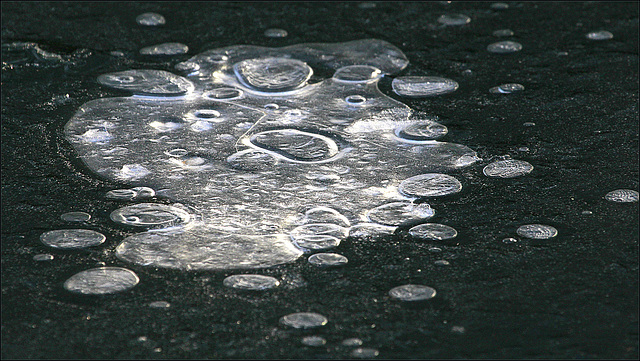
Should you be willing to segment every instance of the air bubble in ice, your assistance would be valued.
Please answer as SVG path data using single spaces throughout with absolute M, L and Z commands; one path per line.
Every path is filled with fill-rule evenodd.
M 126 180 L 137 180 L 146 176 L 150 174 L 150 171 L 145 167 L 139 164 L 124 164 L 120 170 L 117 175 L 118 178 Z
M 243 94 L 242 90 L 234 88 L 223 87 L 221 88 L 216 88 L 210 91 L 203 94 L 203 97 L 208 98 L 214 100 L 230 100 L 240 98 Z
M 509 29 L 498 29 L 500 30 L 495 30 L 492 34 L 497 37 L 507 37 L 515 35 L 513 34 L 515 33 L 511 30 Z
M 283 325 L 299 329 L 306 329 L 320 327 L 326 325 L 328 322 L 327 318 L 321 314 L 309 312 L 302 312 L 300 313 L 293 313 L 282 317 L 280 321 Z
M 409 230 L 409 234 L 414 237 L 419 239 L 426 240 L 433 240 L 437 241 L 451 239 L 457 237 L 457 231 L 452 227 L 446 225 L 434 223 L 425 223 L 413 227 Z
M 457 82 L 453 80 L 445 78 L 432 76 L 405 76 L 396 78 L 392 82 L 392 87 L 394 92 L 400 96 L 411 97 L 424 97 L 440 95 L 451 93 L 457 90 L 459 86 Z
M 120 208 L 112 212 L 110 216 L 113 221 L 122 224 L 141 227 L 154 228 L 160 227 L 161 228 L 187 224 L 191 219 L 191 215 L 185 210 L 172 206 L 162 204 L 148 203 L 142 203 L 134 205 Z
M 50 261 L 54 259 L 54 256 L 50 254 L 37 254 L 33 256 L 33 260 L 38 261 Z
M 61 215 L 61 219 L 68 222 L 86 222 L 90 220 L 91 216 L 91 215 L 85 212 L 69 212 Z
M 490 6 L 491 9 L 498 10 L 505 10 L 509 8 L 509 6 L 507 3 L 503 3 L 497 2 L 499 3 L 492 3 Z
M 43 233 L 40 237 L 41 242 L 50 247 L 61 249 L 74 249 L 85 248 L 99 245 L 105 242 L 106 238 L 103 234 L 95 231 L 83 229 L 65 229 L 63 230 L 54 230 Z
M 423 120 L 398 127 L 395 131 L 396 135 L 404 140 L 415 141 L 428 141 L 437 139 L 442 137 L 448 133 L 447 127 L 437 122 L 427 120 Z
M 149 307 L 153 308 L 164 309 L 168 308 L 171 306 L 169 302 L 163 301 L 154 301 L 149 303 Z
M 268 92 L 280 92 L 289 91 L 304 86 L 313 73 L 312 69 L 305 63 L 299 60 L 286 58 L 260 58 L 256 59 L 248 59 L 235 64 L 233 68 L 237 77 L 244 85 L 259 91 Z
M 339 225 L 328 223 L 316 223 L 314 224 L 307 224 L 297 227 L 291 231 L 290 235 L 293 242 L 299 247 L 307 251 L 322 250 L 332 248 L 338 246 L 342 239 L 346 238 L 347 234 L 347 230 Z
M 349 66 L 343 67 L 334 72 L 333 79 L 340 82 L 351 83 L 367 83 L 375 81 L 382 77 L 382 72 L 378 69 L 374 67 L 365 65 L 353 65 Z
M 314 265 L 321 267 L 335 267 L 344 265 L 348 263 L 348 259 L 344 256 L 339 254 L 333 253 L 318 253 L 309 257 L 308 262 Z
M 509 237 L 502 239 L 502 242 L 506 244 L 516 244 L 518 241 L 518 239 L 512 237 Z
M 460 192 L 462 189 L 462 184 L 455 178 L 446 174 L 434 173 L 428 173 L 408 178 L 401 182 L 398 188 L 400 192 L 409 196 L 426 197 L 431 197 L 442 196 Z
M 106 198 L 110 199 L 127 200 L 131 200 L 135 198 L 137 194 L 137 192 L 131 189 L 115 189 L 117 190 L 112 190 L 107 192 L 106 194 Z
M 370 348 L 355 348 L 350 354 L 351 356 L 357 358 L 373 358 L 378 356 L 380 352 L 376 349 Z
M 328 207 L 322 206 L 318 206 L 305 211 L 304 223 L 331 223 L 345 227 L 349 227 L 351 223 L 349 219 L 336 210 Z
M 364 96 L 355 94 L 357 95 L 350 95 L 345 98 L 345 100 L 348 104 L 353 105 L 360 105 L 366 102 L 367 99 Z
M 166 21 L 164 17 L 160 14 L 151 12 L 147 12 L 140 15 L 136 17 L 136 20 L 138 24 L 146 26 L 153 26 L 164 25 Z
M 444 14 L 439 17 L 437 21 L 442 24 L 450 26 L 458 26 L 467 24 L 471 22 L 471 18 L 469 16 L 462 14 Z
M 436 260 L 435 262 L 434 260 L 434 265 L 439 266 L 448 266 L 451 264 L 446 260 Z
M 367 212 L 367 216 L 370 221 L 384 225 L 398 226 L 403 225 L 407 225 L 420 222 L 433 217 L 434 211 L 429 204 L 424 203 L 420 204 L 416 204 L 408 202 L 392 202 L 374 208 Z
M 326 339 L 320 336 L 305 336 L 301 341 L 304 345 L 312 347 L 317 347 L 324 346 L 326 343 Z
M 264 35 L 265 36 L 271 38 L 283 38 L 287 36 L 288 34 L 287 30 L 276 28 L 272 28 L 265 30 Z
M 138 276 L 132 271 L 125 268 L 115 267 L 101 267 L 87 270 L 77 273 L 64 282 L 64 288 L 71 292 L 89 295 L 99 295 L 116 293 L 128 290 L 132 288 L 138 284 L 139 280 Z
M 261 275 L 253 274 L 241 274 L 237 275 L 234 275 L 227 277 L 223 280 L 223 285 L 230 288 L 238 289 L 242 290 L 261 291 L 265 290 L 272 289 L 280 285 L 280 281 L 273 277 Z
M 189 49 L 187 45 L 180 43 L 163 43 L 140 49 L 140 54 L 145 55 L 157 55 L 166 56 L 182 54 L 186 54 Z
M 156 96 L 173 96 L 182 95 L 193 90 L 195 86 L 189 80 L 169 72 L 158 70 L 130 70 L 121 72 L 105 74 L 98 77 L 98 82 L 103 85 L 118 89 L 130 91 L 134 94 Z
M 586 38 L 590 40 L 609 40 L 613 38 L 614 36 L 611 32 L 602 30 L 603 31 L 597 31 L 586 34 Z
M 554 227 L 546 225 L 540 224 L 531 224 L 525 225 L 519 227 L 516 232 L 522 237 L 533 239 L 548 239 L 557 236 L 558 232 Z
M 393 288 L 389 291 L 389 295 L 393 298 L 398 300 L 411 302 L 416 301 L 422 301 L 427 300 L 432 298 L 436 296 L 436 291 L 434 288 L 423 285 L 413 284 L 405 284 L 407 285 L 398 286 Z
M 509 94 L 511 93 L 523 91 L 525 89 L 523 85 L 516 83 L 506 83 L 508 84 L 503 84 L 489 89 L 489 92 L 495 94 Z
M 503 41 L 499 42 L 493 43 L 487 46 L 487 50 L 492 53 L 500 54 L 513 53 L 522 50 L 522 44 L 512 41 Z
M 363 342 L 361 339 L 357 338 L 349 338 L 344 340 L 340 343 L 344 346 L 349 347 L 361 346 L 363 343 Z
M 628 189 L 619 189 L 609 192 L 605 195 L 605 199 L 609 201 L 623 203 L 634 202 L 638 202 L 639 198 L 639 192 L 634 190 Z
M 527 174 L 531 172 L 534 168 L 531 164 L 525 161 L 508 159 L 494 162 L 484 167 L 483 172 L 487 177 L 500 178 L 512 178 L 522 176 Z

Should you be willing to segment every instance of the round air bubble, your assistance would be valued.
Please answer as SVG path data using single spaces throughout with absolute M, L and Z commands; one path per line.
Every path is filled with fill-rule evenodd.
M 522 91 L 526 88 L 522 85 L 517 83 L 506 83 L 508 84 L 503 84 L 489 89 L 489 92 L 493 94 L 509 94 Z
M 462 14 L 445 14 L 441 16 L 440 16 L 437 21 L 442 24 L 444 25 L 453 26 L 458 26 L 467 24 L 471 22 L 471 18 L 469 16 Z
M 503 3 L 497 2 L 499 3 L 492 3 L 490 6 L 491 9 L 496 10 L 506 10 L 510 7 L 509 6 L 507 3 Z
M 368 219 L 372 222 L 384 225 L 398 226 L 421 222 L 434 216 L 434 211 L 429 204 L 424 203 L 420 204 L 416 204 L 405 202 L 393 202 L 391 203 L 385 204 L 372 209 L 367 213 Z
M 313 255 L 309 257 L 308 262 L 314 265 L 321 267 L 335 267 L 342 266 L 348 263 L 348 259 L 344 256 L 339 254 L 333 253 L 319 253 Z
M 140 54 L 145 55 L 151 55 L 168 56 L 182 54 L 186 54 L 189 49 L 187 45 L 180 43 L 163 43 L 140 49 Z
M 114 267 L 102 267 L 86 270 L 78 273 L 69 278 L 64 284 L 64 288 L 71 292 L 89 295 L 100 295 L 118 293 L 132 288 L 138 284 L 139 280 L 138 276 L 132 271 L 126 268 Z
M 487 50 L 492 53 L 500 54 L 513 53 L 522 50 L 522 46 L 520 43 L 512 41 L 502 41 L 500 42 L 493 43 L 487 46 Z
M 313 72 L 311 68 L 305 63 L 298 60 L 286 58 L 260 58 L 245 60 L 234 65 L 234 70 L 237 78 L 245 85 L 256 90 L 264 92 L 279 92 L 290 91 L 304 86 L 310 78 Z
M 272 289 L 279 286 L 280 282 L 276 278 L 268 276 L 253 274 L 242 274 L 238 275 L 234 275 L 227 277 L 223 281 L 223 285 L 227 287 L 241 290 L 260 291 Z
M 502 242 L 506 244 L 516 244 L 518 241 L 518 239 L 511 237 L 506 238 L 502 239 Z
M 152 228 L 161 228 L 180 225 L 188 223 L 192 218 L 189 213 L 179 208 L 163 204 L 147 203 L 139 204 L 120 208 L 112 212 L 110 216 L 113 221 L 119 223 L 132 226 Z
M 54 256 L 50 254 L 37 254 L 33 256 L 33 260 L 41 262 L 44 261 L 50 261 L 54 259 Z
M 340 151 L 335 141 L 328 137 L 313 133 L 305 132 L 293 129 L 280 129 L 261 132 L 253 135 L 250 139 L 251 143 L 258 147 L 266 150 L 275 152 L 287 159 L 304 162 L 325 160 L 334 156 Z
M 307 346 L 313 347 L 317 347 L 324 346 L 326 343 L 326 339 L 320 336 L 305 336 L 301 341 L 301 343 Z
M 156 96 L 175 96 L 182 95 L 193 90 L 194 86 L 189 80 L 169 72 L 158 70 L 130 70 L 114 73 L 110 73 L 99 76 L 97 80 L 100 84 L 114 88 L 133 92 L 134 94 Z
M 389 295 L 396 300 L 413 302 L 416 301 L 422 301 L 431 299 L 436 296 L 436 291 L 434 288 L 423 285 L 411 284 L 404 285 L 392 288 L 389 292 Z
M 611 32 L 602 30 L 604 31 L 597 31 L 586 34 L 586 38 L 590 40 L 594 40 L 598 41 L 605 40 L 609 40 L 613 38 L 614 36 Z
M 448 266 L 451 264 L 446 260 L 436 260 L 435 262 L 434 260 L 434 265 L 439 266 Z
M 425 97 L 441 95 L 451 93 L 457 90 L 459 86 L 457 82 L 453 80 L 445 78 L 432 76 L 406 76 L 395 78 L 392 82 L 392 88 L 395 93 L 401 96 L 410 97 Z
M 165 301 L 154 301 L 150 303 L 149 304 L 148 306 L 152 308 L 163 309 L 170 308 L 170 303 Z
M 380 69 L 371 66 L 365 65 L 352 65 L 344 67 L 338 69 L 333 76 L 333 79 L 340 82 L 349 83 L 366 83 L 373 82 L 381 78 L 383 74 Z
M 531 172 L 534 167 L 529 163 L 525 161 L 517 160 L 500 160 L 492 163 L 484 167 L 483 172 L 487 177 L 498 178 L 512 178 L 522 176 L 527 174 Z
M 446 225 L 434 223 L 424 223 L 414 227 L 409 230 L 409 234 L 414 237 L 423 240 L 429 240 L 438 241 L 452 239 L 457 236 L 457 231 L 452 227 Z
M 436 122 L 425 120 L 406 125 L 396 128 L 396 135 L 400 138 L 411 141 L 431 141 L 442 137 L 448 133 L 447 127 Z
M 462 184 L 455 178 L 446 174 L 434 173 L 428 173 L 408 178 L 401 182 L 398 188 L 399 191 L 404 194 L 409 196 L 424 197 L 432 197 L 449 195 L 462 191 Z
M 242 90 L 234 88 L 228 88 L 217 88 L 207 92 L 203 94 L 203 97 L 210 99 L 217 100 L 230 100 L 240 98 L 243 94 Z
M 306 329 L 320 327 L 325 325 L 329 322 L 326 317 L 322 315 L 317 313 L 302 312 L 300 313 L 293 313 L 282 317 L 280 321 L 283 325 L 291 327 L 298 329 Z
M 151 12 L 147 12 L 139 15 L 136 17 L 136 21 L 139 25 L 148 26 L 153 26 L 164 25 L 166 22 L 165 17 L 160 14 Z
M 265 30 L 264 35 L 265 37 L 274 38 L 283 38 L 287 36 L 288 34 L 287 30 L 275 28 L 273 28 Z
M 308 224 L 297 227 L 291 231 L 290 236 L 293 242 L 299 247 L 308 251 L 321 250 L 332 248 L 338 246 L 342 239 L 346 238 L 347 234 L 347 230 L 339 225 L 327 223 L 315 223 L 313 224 Z
M 91 219 L 91 215 L 87 213 L 83 212 L 69 212 L 61 215 L 61 219 L 64 221 L 71 222 L 86 222 L 90 220 Z
M 628 189 L 618 189 L 613 191 L 609 192 L 605 195 L 605 199 L 609 201 L 623 203 L 638 202 L 639 198 L 639 192 L 634 190 Z
M 512 30 L 508 29 L 501 29 L 493 31 L 493 36 L 500 37 L 506 37 L 513 36 L 514 34 L 514 32 Z
M 107 192 L 106 194 L 106 198 L 109 199 L 126 200 L 130 200 L 134 199 L 137 195 L 137 192 L 132 189 L 115 189 L 117 190 L 112 190 Z
M 546 225 L 538 224 L 530 224 L 521 226 L 517 229 L 516 233 L 522 237 L 533 239 L 549 239 L 557 236 L 558 232 L 554 227 Z
M 378 356 L 379 356 L 379 352 L 377 349 L 369 348 L 355 348 L 350 354 L 351 356 L 357 358 L 374 358 Z
M 341 343 L 341 345 L 348 347 L 353 347 L 360 346 L 364 343 L 363 342 L 361 339 L 357 338 L 350 338 L 343 340 Z
M 270 103 L 271 104 L 267 104 L 263 107 L 267 110 L 272 111 L 279 109 L 279 105 L 278 104 Z
M 345 100 L 346 102 L 351 105 L 361 105 L 365 103 L 367 99 L 363 96 L 359 95 L 350 95 L 345 98 Z
M 220 117 L 221 113 L 217 111 L 212 109 L 200 109 L 192 112 L 192 113 L 195 118 L 207 120 L 211 120 Z
M 90 247 L 99 245 L 105 242 L 106 238 L 103 234 L 95 231 L 83 229 L 66 229 L 62 230 L 55 230 L 46 232 L 40 235 L 40 239 L 42 243 L 50 247 L 60 249 L 77 249 Z
M 139 187 L 135 187 L 130 189 L 136 193 L 135 198 L 140 199 L 147 198 L 151 198 L 155 196 L 155 190 L 149 187 L 141 186 Z

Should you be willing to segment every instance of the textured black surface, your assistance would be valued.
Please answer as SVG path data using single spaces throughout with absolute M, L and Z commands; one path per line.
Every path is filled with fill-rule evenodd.
M 357 337 L 380 352 L 379 358 L 638 358 L 638 204 L 617 204 L 602 199 L 607 192 L 619 188 L 638 189 L 638 3 L 589 2 L 557 3 L 510 2 L 507 10 L 492 10 L 489 3 L 377 3 L 376 8 L 361 9 L 356 2 L 312 3 L 116 3 L 2 2 L 2 358 L 348 358 L 350 349 L 339 345 L 344 338 Z M 459 195 L 430 202 L 438 212 L 435 221 L 455 226 L 460 235 L 438 255 L 426 251 L 432 244 L 420 243 L 400 234 L 381 240 L 347 240 L 336 250 L 350 259 L 346 268 L 320 271 L 301 258 L 298 262 L 258 272 L 284 279 L 284 287 L 265 293 L 240 293 L 221 287 L 225 272 L 183 272 L 135 267 L 119 262 L 113 255 L 114 247 L 132 231 L 113 224 L 107 215 L 121 204 L 104 199 L 106 191 L 123 186 L 95 178 L 80 162 L 63 136 L 63 126 L 85 101 L 122 94 L 97 85 L 96 76 L 107 72 L 145 68 L 171 70 L 174 64 L 207 49 L 242 44 L 278 47 L 305 42 L 338 42 L 367 38 L 383 39 L 402 49 L 411 62 L 402 75 L 438 75 L 459 81 L 460 89 L 452 94 L 428 99 L 402 99 L 390 92 L 390 80 L 383 81 L 381 89 L 419 111 L 438 116 L 450 131 L 446 140 L 471 146 L 484 161 L 455 174 L 465 187 Z M 104 297 L 76 297 L 62 290 L 62 283 L 73 274 L 99 264 L 131 267 L 142 280 L 132 291 Z M 93 215 L 90 227 L 108 236 L 106 245 L 85 251 L 51 251 L 37 241 L 43 231 L 68 227 L 59 214 L 81 210 Z M 313 348 L 300 344 L 302 333 L 289 330 L 277 323 L 282 315 L 302 311 L 320 312 L 329 318 L 328 326 L 311 333 L 326 336 L 327 347 Z M 481 167 L 502 154 L 531 162 L 536 168 L 529 176 L 506 180 L 485 178 Z M 438 289 L 438 296 L 426 304 L 409 307 L 388 298 L 388 289 L 404 283 L 423 283 Z M 554 240 L 506 245 L 500 241 L 528 222 L 554 225 L 561 232 Z M 159 61 L 138 55 L 140 48 L 172 40 L 189 45 L 189 54 Z M 486 45 L 501 39 L 492 35 L 493 30 L 511 28 L 524 50 L 500 56 L 486 51 Z M 42 49 L 61 55 L 63 60 L 47 60 L 28 51 L 9 51 L 5 45 L 18 41 L 37 42 Z M 168 24 L 157 28 L 139 27 L 134 17 L 149 10 L 164 14 Z M 435 19 L 444 13 L 464 13 L 473 19 L 464 27 L 442 27 Z M 487 89 L 506 82 L 519 82 L 527 88 L 522 94 L 492 95 Z M 613 40 L 587 41 L 585 33 L 602 29 L 614 33 Z M 290 36 L 279 39 L 264 38 L 265 28 L 285 28 Z M 149 301 L 165 300 L 173 305 L 164 311 L 147 307 Z M 52 262 L 35 262 L 32 257 L 40 252 L 56 255 Z M 436 259 L 449 259 L 449 267 L 434 266 Z M 452 332 L 452 326 L 463 326 L 465 333 Z M 124 58 L 110 55 L 116 50 L 124 52 Z

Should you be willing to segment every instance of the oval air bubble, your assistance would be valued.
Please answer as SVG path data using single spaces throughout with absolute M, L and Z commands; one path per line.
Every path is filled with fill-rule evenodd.
M 85 212 L 69 212 L 61 215 L 61 219 L 68 222 L 86 222 L 90 220 L 91 219 L 91 215 Z
M 307 346 L 313 347 L 317 347 L 324 346 L 326 343 L 326 339 L 320 336 L 305 336 L 301 341 L 301 343 Z
M 522 176 L 527 174 L 531 172 L 534 168 L 531 164 L 525 161 L 517 160 L 500 160 L 492 163 L 484 167 L 483 172 L 487 177 L 500 178 L 512 178 Z
M 54 259 L 54 256 L 49 254 L 37 254 L 33 256 L 33 260 L 40 262 L 46 261 L 50 261 Z
M 638 202 L 639 198 L 639 192 L 634 190 L 628 189 L 619 189 L 607 193 L 604 198 L 609 201 L 623 203 Z
M 71 292 L 89 295 L 99 295 L 116 293 L 128 290 L 132 288 L 138 284 L 139 280 L 138 276 L 132 271 L 126 268 L 114 267 L 101 267 L 87 270 L 78 273 L 69 278 L 64 284 L 64 288 Z
M 260 148 L 278 153 L 288 159 L 303 161 L 317 161 L 326 160 L 338 154 L 339 150 L 338 146 L 332 139 L 318 134 L 305 132 L 293 129 L 282 129 L 278 130 L 266 131 L 252 135 L 250 139 L 251 143 Z
M 347 234 L 347 230 L 339 225 L 328 223 L 315 223 L 313 224 L 308 224 L 297 227 L 291 231 L 290 236 L 293 242 L 299 247 L 308 251 L 322 250 L 332 248 L 338 246 L 342 239 L 346 238 Z
M 168 227 L 186 224 L 191 220 L 191 215 L 187 212 L 179 208 L 163 204 L 147 203 L 142 203 L 134 205 L 120 208 L 112 212 L 110 216 L 113 221 L 119 223 L 132 226 L 152 228 L 164 227 Z
M 379 352 L 377 349 L 369 348 L 355 348 L 350 354 L 352 357 L 365 359 L 363 358 L 374 358 L 378 356 L 379 356 Z
M 453 80 L 445 78 L 432 76 L 407 76 L 395 78 L 392 82 L 393 91 L 400 96 L 411 97 L 426 97 L 446 94 L 451 93 L 457 90 L 459 86 L 457 82 Z
M 589 32 L 591 33 L 586 34 L 586 38 L 590 40 L 595 40 L 599 41 L 604 40 L 609 40 L 613 38 L 614 36 L 611 32 L 602 30 L 604 31 Z
M 526 88 L 522 85 L 517 83 L 506 83 L 508 84 L 503 84 L 489 89 L 489 92 L 495 94 L 509 94 L 522 91 Z
M 351 347 L 360 346 L 364 343 L 363 342 L 361 339 L 357 338 L 350 338 L 343 340 L 341 343 L 342 346 Z
M 407 285 L 398 286 L 393 288 L 389 291 L 389 295 L 393 298 L 397 300 L 409 302 L 422 301 L 431 299 L 436 296 L 436 291 L 434 288 L 422 285 L 412 284 L 405 284 Z
M 491 9 L 496 10 L 506 10 L 510 7 L 509 6 L 507 3 L 503 3 L 497 2 L 499 3 L 492 3 L 490 6 Z
M 533 239 L 548 239 L 557 236 L 558 232 L 554 227 L 546 225 L 540 224 L 531 224 L 525 225 L 519 227 L 516 232 L 522 237 Z
M 471 18 L 469 16 L 462 14 L 444 14 L 439 17 L 437 21 L 442 24 L 444 25 L 453 26 L 458 26 L 467 24 L 471 22 Z
M 462 188 L 462 184 L 455 178 L 446 174 L 434 173 L 428 173 L 408 178 L 401 182 L 398 188 L 399 191 L 404 194 L 409 196 L 426 197 L 431 197 L 442 196 L 460 192 Z
M 314 265 L 321 267 L 335 267 L 342 266 L 348 263 L 348 259 L 344 256 L 339 254 L 333 253 L 318 253 L 309 257 L 308 262 Z
M 106 194 L 106 198 L 108 199 L 129 200 L 133 199 L 137 196 L 137 192 L 131 189 L 115 189 L 117 190 L 112 190 L 107 192 Z
M 446 225 L 434 223 L 424 223 L 414 227 L 409 230 L 409 234 L 414 237 L 419 239 L 424 240 L 438 241 L 451 239 L 457 237 L 457 231 L 452 227 Z
M 512 41 L 502 41 L 500 42 L 493 43 L 487 46 L 487 50 L 492 53 L 500 54 L 513 53 L 522 50 L 522 46 L 520 43 Z
M 240 98 L 243 94 L 242 90 L 234 88 L 228 88 L 217 88 L 210 91 L 203 93 L 203 97 L 210 99 L 217 100 L 227 100 L 236 99 Z
M 90 247 L 99 245 L 105 242 L 106 238 L 103 234 L 95 231 L 83 229 L 66 229 L 64 230 L 54 230 L 43 233 L 40 237 L 42 243 L 50 247 L 60 249 L 77 249 Z
M 242 274 L 238 275 L 234 275 L 227 277 L 223 280 L 223 285 L 227 287 L 241 290 L 262 291 L 272 289 L 280 285 L 280 281 L 273 277 L 261 275 L 253 274 Z
M 265 105 L 264 108 L 269 111 L 273 111 L 279 109 L 279 105 L 278 104 L 270 103 Z
M 151 12 L 147 12 L 139 15 L 136 18 L 136 22 L 141 25 L 146 26 L 153 26 L 164 25 L 166 22 L 165 18 L 160 14 Z
M 345 98 L 345 100 L 346 102 L 351 105 L 361 105 L 365 103 L 367 99 L 363 96 L 359 95 L 350 95 Z
M 284 325 L 298 329 L 306 329 L 320 327 L 325 325 L 329 322 L 326 317 L 320 314 L 316 313 L 304 312 L 299 313 L 295 313 L 284 316 L 279 321 Z
M 340 82 L 351 83 L 367 83 L 375 81 L 381 78 L 383 74 L 382 74 L 381 70 L 371 66 L 365 65 L 352 65 L 338 69 L 333 76 L 333 79 Z
M 163 309 L 170 308 L 171 306 L 169 302 L 163 301 L 153 301 L 148 304 L 148 306 L 152 308 Z
M 411 141 L 429 141 L 441 138 L 448 133 L 447 127 L 439 123 L 431 121 L 426 120 L 412 123 L 398 127 L 395 131 L 396 135 L 400 138 Z
M 265 37 L 274 38 L 283 38 L 287 36 L 288 34 L 287 30 L 275 28 L 273 28 L 265 30 L 264 35 Z
M 514 34 L 514 32 L 512 30 L 508 29 L 501 29 L 493 31 L 493 36 L 500 37 L 506 37 L 513 36 Z
M 373 222 L 384 225 L 398 226 L 419 223 L 434 216 L 434 211 L 429 204 L 424 203 L 420 204 L 415 204 L 407 202 L 392 202 L 374 208 L 367 212 L 367 216 L 370 221 Z
M 187 45 L 180 43 L 163 43 L 140 49 L 140 54 L 145 55 L 153 55 L 166 56 L 182 54 L 186 54 L 189 49 Z
M 98 77 L 98 82 L 103 85 L 118 89 L 130 91 L 134 94 L 156 96 L 173 96 L 182 95 L 193 90 L 194 86 L 189 80 L 169 72 L 158 70 L 131 70 L 121 72 L 105 74 Z
M 313 72 L 311 68 L 305 63 L 298 60 L 286 58 L 260 58 L 245 60 L 234 65 L 234 70 L 237 78 L 245 85 L 256 90 L 266 92 L 281 92 L 293 90 L 304 86 L 310 78 Z

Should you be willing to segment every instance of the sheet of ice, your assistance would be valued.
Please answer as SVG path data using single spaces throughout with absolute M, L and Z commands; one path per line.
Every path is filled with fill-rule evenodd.
M 131 70 L 100 76 L 101 84 L 133 92 L 135 96 L 98 99 L 85 103 L 65 127 L 66 136 L 87 166 L 101 177 L 156 189 L 156 195 L 176 203 L 154 208 L 150 204 L 124 207 L 111 214 L 115 221 L 149 230 L 126 238 L 117 248 L 116 255 L 122 260 L 142 265 L 186 269 L 230 269 L 267 267 L 296 260 L 304 253 L 289 236 L 299 226 L 321 223 L 353 228 L 353 235 L 373 235 L 395 229 L 394 225 L 421 222 L 434 214 L 428 204 L 414 205 L 412 199 L 397 191 L 402 180 L 424 173 L 450 171 L 469 166 L 479 160 L 475 152 L 464 145 L 431 140 L 433 133 L 442 134 L 446 128 L 411 120 L 411 108 L 381 93 L 377 85 L 382 76 L 396 74 L 409 63 L 399 49 L 384 41 L 371 39 L 333 44 L 315 43 L 276 48 L 240 45 L 206 51 L 176 66 L 185 77 L 157 70 Z M 313 83 L 309 81 L 314 68 L 335 71 L 332 77 Z M 341 235 L 319 234 L 342 240 L 350 230 L 345 228 Z M 388 203 L 403 202 L 398 209 Z M 367 215 L 374 222 L 367 226 Z

